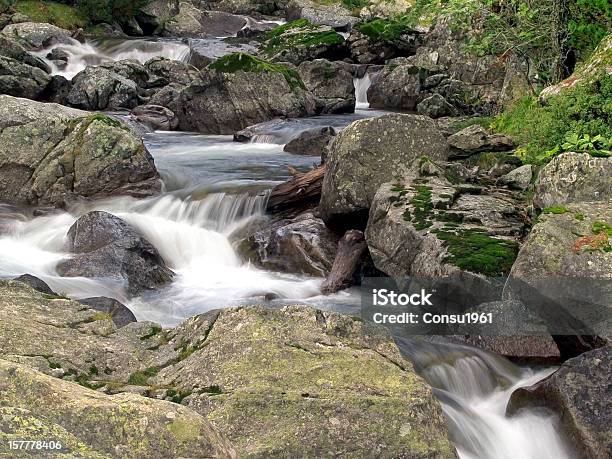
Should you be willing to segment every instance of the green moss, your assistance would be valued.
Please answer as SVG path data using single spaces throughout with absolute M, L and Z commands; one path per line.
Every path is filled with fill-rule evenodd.
M 89 371 L 90 375 L 98 375 L 99 372 L 98 368 L 94 365 L 92 365 Z
M 71 30 L 84 27 L 87 23 L 86 17 L 77 9 L 64 4 L 51 1 L 41 0 L 16 1 L 13 8 L 16 12 L 24 14 L 34 22 L 49 23 L 67 29 Z
M 193 392 L 189 391 L 185 391 L 172 389 L 167 389 L 166 393 L 166 397 L 169 397 L 172 402 L 175 403 L 180 404 L 185 397 L 189 396 Z
M 465 270 L 490 276 L 503 276 L 508 274 L 518 253 L 518 245 L 511 241 L 492 237 L 480 231 L 462 229 L 464 230 L 450 231 L 440 230 L 435 232 L 436 236 L 443 242 L 449 254 L 444 261 Z
M 394 18 L 386 19 L 377 18 L 357 25 L 356 29 L 368 37 L 373 41 L 383 43 L 393 44 L 400 40 L 401 36 L 406 33 L 411 32 L 414 28 L 414 21 L 406 15 L 402 15 Z
M 593 234 L 598 235 L 602 233 L 606 233 L 608 237 L 612 237 L 612 226 L 607 223 L 603 221 L 594 221 L 591 229 Z
M 199 436 L 199 431 L 198 426 L 195 425 L 182 419 L 176 419 L 171 423 L 167 426 L 168 430 L 172 433 L 177 440 L 181 442 L 185 442 L 197 439 Z
M 158 373 L 159 369 L 155 367 L 150 367 L 142 371 L 138 371 L 131 374 L 128 380 L 128 384 L 135 385 L 144 386 L 148 384 L 148 379 L 154 376 Z
M 570 211 L 569 210 L 569 209 L 563 206 L 553 206 L 551 207 L 543 208 L 542 213 L 547 214 L 564 214 Z
M 92 315 L 91 318 L 92 321 L 97 321 L 112 320 L 112 315 L 109 313 L 101 312 L 97 312 Z
M 236 52 L 224 56 L 211 63 L 209 67 L 223 73 L 234 73 L 240 71 L 257 73 L 268 72 L 281 74 L 286 80 L 292 88 L 300 87 L 305 89 L 305 86 L 296 70 L 293 70 L 282 64 L 275 64 L 256 57 L 246 53 Z
M 322 30 L 320 26 L 313 25 L 307 19 L 301 19 L 282 25 L 270 31 L 266 35 L 266 39 L 263 45 L 263 51 L 269 56 L 273 56 L 284 50 L 299 47 L 309 47 L 322 45 L 329 46 L 342 44 L 345 40 L 341 35 L 332 30 Z
M 582 213 L 576 213 L 574 216 L 575 219 L 579 221 L 584 221 L 585 217 L 586 216 Z
M 162 332 L 162 327 L 155 325 L 153 325 L 147 334 L 144 335 L 140 337 L 140 340 L 144 341 L 157 335 Z
M 206 393 L 208 395 L 212 396 L 216 395 L 220 395 L 224 393 L 219 385 L 211 385 L 202 389 L 202 393 Z

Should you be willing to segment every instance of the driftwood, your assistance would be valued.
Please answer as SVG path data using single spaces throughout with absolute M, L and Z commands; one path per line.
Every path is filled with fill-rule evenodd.
M 338 250 L 330 272 L 323 284 L 321 289 L 324 294 L 334 293 L 340 290 L 350 287 L 353 282 L 353 276 L 360 263 L 367 246 L 363 232 L 356 230 L 348 230 L 340 240 L 338 244 Z
M 318 203 L 320 198 L 323 179 L 325 174 L 326 166 L 322 165 L 306 173 L 298 173 L 295 171 L 290 171 L 294 177 L 288 181 L 280 184 L 273 188 L 270 194 L 267 206 L 267 210 L 271 212 L 276 212 L 298 207 L 303 207 L 308 204 L 314 203 Z

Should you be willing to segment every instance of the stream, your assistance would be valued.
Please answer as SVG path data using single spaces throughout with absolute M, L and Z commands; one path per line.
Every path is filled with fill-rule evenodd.
M 318 117 L 281 123 L 248 143 L 234 143 L 231 136 L 215 136 L 173 132 L 156 132 L 145 135 L 144 141 L 153 156 L 166 188 L 161 196 L 145 199 L 119 197 L 75 206 L 66 211 L 38 214 L 32 209 L 0 204 L 0 278 L 11 278 L 28 273 L 43 279 L 54 291 L 77 299 L 95 296 L 112 297 L 127 305 L 140 321 L 149 319 L 170 328 L 187 318 L 211 309 L 246 304 L 306 304 L 347 314 L 360 315 L 360 297 L 356 288 L 328 296 L 321 295 L 319 288 L 324 279 L 263 270 L 242 260 L 233 245 L 234 237 L 256 220 L 264 218 L 268 189 L 290 177 L 287 165 L 303 171 L 312 167 L 318 158 L 283 153 L 283 145 L 304 130 L 331 125 L 340 130 L 354 120 L 384 114 L 367 108 L 368 74 L 356 82 L 358 109 L 355 114 Z M 397 339 L 400 349 L 433 388 L 448 419 L 451 436 L 462 459 L 560 459 L 572 457 L 557 428 L 556 421 L 549 413 L 528 411 L 509 419 L 503 413 L 513 390 L 544 378 L 555 369 L 521 368 L 500 357 L 471 347 Z M 107 279 L 61 278 L 54 269 L 58 262 L 69 255 L 63 242 L 70 226 L 82 215 L 91 210 L 105 210 L 118 216 L 137 228 L 160 252 L 167 264 L 177 275 L 169 287 L 129 299 L 122 285 Z M 55 72 L 70 78 L 86 66 L 111 60 L 134 58 L 142 62 L 155 56 L 186 60 L 191 46 L 179 41 L 130 40 L 126 41 L 107 41 L 67 45 L 71 56 L 67 68 Z M 234 50 L 219 39 L 210 39 L 211 54 L 223 54 Z M 268 294 L 274 294 L 275 300 L 265 301 Z M 199 45 L 206 47 L 205 39 Z

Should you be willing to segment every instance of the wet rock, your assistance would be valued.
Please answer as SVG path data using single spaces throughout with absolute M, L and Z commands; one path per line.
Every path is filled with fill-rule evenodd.
M 29 440 L 59 441 L 65 454 L 86 457 L 110 457 L 118 455 L 125 457 L 144 455 L 151 459 L 183 456 L 187 455 L 200 458 L 215 457 L 230 459 L 236 457 L 234 449 L 226 438 L 204 417 L 181 405 L 131 394 L 105 395 L 74 383 L 45 375 L 21 364 L 0 360 L 0 389 L 3 395 L 3 404 L 0 410 L 0 439 L 28 436 Z M 123 435 L 127 431 L 131 432 L 129 436 Z
M 342 68 L 341 65 L 322 59 L 318 59 L 313 61 L 305 62 L 299 65 L 298 70 L 299 74 L 307 89 L 314 94 L 317 107 L 316 107 L 317 114 L 340 113 L 353 113 L 355 108 L 356 99 L 352 74 Z
M 292 220 L 283 220 L 259 231 L 243 240 L 238 244 L 239 250 L 248 260 L 268 270 L 324 277 L 329 273 L 336 254 L 338 239 L 336 235 L 326 228 L 322 220 L 315 217 L 310 213 L 305 213 Z
M 28 52 L 16 37 L 9 36 L 4 34 L 0 34 L 0 56 L 15 60 L 22 64 L 32 67 L 35 67 L 47 73 L 51 72 L 49 66 L 41 59 Z
M 247 17 L 247 23 L 242 29 L 237 32 L 237 37 L 244 38 L 249 38 L 258 37 L 263 35 L 267 32 L 277 27 L 279 25 L 276 23 L 266 22 L 262 22 L 254 20 L 253 18 Z
M 164 25 L 165 34 L 169 36 L 188 37 L 222 37 L 233 36 L 246 25 L 246 21 L 245 17 L 232 14 L 221 11 L 203 11 L 188 2 L 180 2 L 178 14 L 168 21 Z
M 10 58 L 0 56 L 0 94 L 4 94 L 32 99 L 38 99 L 43 93 L 50 82 L 51 78 L 49 74 L 37 67 L 33 67 Z
M 417 113 L 428 116 L 432 118 L 438 118 L 446 116 L 451 116 L 456 113 L 455 107 L 448 103 L 444 97 L 438 94 L 434 94 L 420 102 L 417 106 Z
M 543 407 L 551 410 L 557 415 L 568 437 L 568 441 L 574 448 L 576 457 L 583 458 L 605 459 L 612 451 L 612 410 L 609 403 L 610 395 L 610 384 L 609 377 L 612 370 L 611 347 L 605 347 L 581 355 L 567 361 L 549 377 L 529 387 L 517 389 L 512 395 L 506 412 L 511 415 L 520 412 L 522 408 L 530 409 Z
M 128 108 L 135 108 L 139 103 L 139 91 L 137 83 L 130 79 L 116 72 L 112 67 L 98 66 L 89 66 L 74 77 L 72 81 L 72 87 L 66 99 L 68 105 L 87 110 L 98 110 Z
M 330 142 L 336 135 L 336 131 L 331 127 L 324 127 L 311 130 L 305 131 L 285 145 L 283 150 L 286 152 L 303 155 L 309 155 L 322 157 L 323 153 Z
M 191 65 L 180 61 L 172 60 L 161 57 L 156 57 L 146 62 L 145 67 L 151 80 L 146 83 L 147 87 L 162 87 L 171 84 L 188 85 L 199 77 L 200 73 L 196 68 Z
M 340 4 L 328 4 L 318 3 L 308 0 L 291 0 L 286 7 L 286 20 L 291 21 L 301 19 L 305 19 L 316 25 L 324 25 L 329 26 L 337 30 L 349 30 L 358 22 L 358 18 L 351 14 L 351 11 Z
M 79 300 L 79 302 L 97 311 L 110 315 L 111 318 L 114 324 L 119 328 L 123 327 L 133 322 L 137 322 L 136 318 L 129 308 L 112 298 L 102 297 L 93 297 Z
M 327 163 L 329 167 L 324 179 L 320 208 L 322 217 L 328 225 L 350 225 L 356 223 L 364 227 L 365 218 L 373 198 L 381 184 L 409 169 L 414 162 L 423 155 L 428 155 L 435 160 L 444 160 L 448 153 L 446 140 L 437 129 L 434 121 L 427 117 L 416 115 L 395 115 L 356 121 L 340 132 L 330 147 Z
M 507 151 L 514 149 L 514 142 L 509 138 L 500 134 L 491 134 L 483 127 L 477 124 L 474 124 L 449 137 L 448 142 L 453 149 L 453 156 L 460 157 L 466 157 L 480 152 Z
M 155 130 L 161 130 L 168 131 L 176 129 L 179 123 L 179 121 L 175 114 L 170 110 L 164 107 L 156 105 L 145 105 L 134 108 L 131 113 L 137 121 L 146 125 Z
M 90 277 L 111 278 L 125 282 L 127 291 L 133 295 L 161 287 L 172 280 L 174 274 L 167 268 L 158 250 L 132 227 L 118 217 L 105 212 L 93 211 L 79 218 L 70 229 L 67 236 L 69 250 L 75 255 L 59 263 L 56 269 L 60 275 L 68 277 Z
M 2 30 L 2 34 L 19 39 L 24 45 L 33 49 L 40 49 L 57 43 L 68 44 L 72 43 L 71 35 L 70 31 L 58 27 L 47 23 L 24 22 L 22 23 L 8 25 Z
M 499 178 L 499 183 L 508 186 L 513 189 L 524 190 L 528 188 L 531 182 L 533 176 L 532 165 L 524 165 L 519 167 L 504 175 Z
M 32 288 L 37 291 L 49 295 L 56 295 L 56 293 L 49 287 L 47 283 L 35 276 L 28 274 L 24 274 L 12 280 L 24 283 Z
M 161 191 L 161 180 L 152 158 L 141 141 L 125 126 L 117 120 L 101 115 L 97 115 L 69 120 L 61 119 L 62 113 L 62 108 L 48 118 L 5 128 L 0 134 L 0 197 L 5 201 L 22 204 L 63 206 L 66 202 L 77 197 L 98 198 L 114 195 L 151 196 Z M 22 121 L 30 114 L 28 110 L 41 106 L 43 110 L 35 116 L 45 116 L 45 111 L 54 109 L 54 104 L 39 104 L 19 109 L 16 118 L 7 120 L 8 124 Z M 63 109 L 65 113 L 72 113 L 67 109 Z
M 60 75 L 52 75 L 50 83 L 46 86 L 45 90 L 41 96 L 41 100 L 58 104 L 65 104 L 69 93 L 72 87 L 72 82 L 68 80 L 64 77 Z
M 281 16 L 286 4 L 286 0 L 220 0 L 216 1 L 211 1 L 209 4 L 210 8 L 218 11 L 222 11 L 234 14 L 245 15 L 250 15 L 256 17 L 262 14 L 265 15 L 272 15 Z
M 554 158 L 540 171 L 535 185 L 534 206 L 541 209 L 573 202 L 588 201 L 609 201 L 612 197 L 612 158 L 595 158 L 586 153 L 564 153 Z

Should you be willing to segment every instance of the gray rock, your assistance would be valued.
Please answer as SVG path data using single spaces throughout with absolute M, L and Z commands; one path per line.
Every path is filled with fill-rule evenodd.
M 89 115 L 88 112 L 63 106 L 55 103 L 45 103 L 37 102 L 26 99 L 13 97 L 5 95 L 0 95 L 0 132 L 8 127 L 21 125 L 35 121 L 53 120 L 58 121 L 64 119 L 72 119 Z
M 0 93 L 18 97 L 22 97 L 32 99 L 38 99 L 43 93 L 50 82 L 51 78 L 49 74 L 37 67 L 33 67 L 10 58 L 0 56 Z
M 462 157 L 469 156 L 480 152 L 505 151 L 512 150 L 515 146 L 512 140 L 506 136 L 499 134 L 491 134 L 484 128 L 478 124 L 474 124 L 452 135 L 448 139 L 448 143 L 453 149 L 453 156 Z
M 531 183 L 533 175 L 532 165 L 523 165 L 500 177 L 498 181 L 501 184 L 506 185 L 513 189 L 524 190 L 528 188 Z
M 187 85 L 196 80 L 200 74 L 198 70 L 193 66 L 180 61 L 172 60 L 161 57 L 156 57 L 146 62 L 145 67 L 151 80 L 145 84 L 149 87 L 162 87 L 171 84 Z
M 418 66 L 402 64 L 403 65 L 388 65 L 379 73 L 373 79 L 371 85 L 367 91 L 368 99 L 371 108 L 382 108 L 415 111 L 419 103 L 430 95 L 422 89 L 421 84 L 429 74 L 428 70 Z
M 41 59 L 28 52 L 22 45 L 16 37 L 12 37 L 4 34 L 0 34 L 0 56 L 3 56 L 7 58 L 13 59 L 21 63 L 32 67 L 36 67 L 49 74 L 51 68 Z
M 66 99 L 68 105 L 87 110 L 98 110 L 128 108 L 135 108 L 139 103 L 139 94 L 138 85 L 132 80 L 121 75 L 110 68 L 102 66 L 89 66 L 74 77 L 72 81 L 72 87 Z
M 21 23 L 8 25 L 2 30 L 2 34 L 19 39 L 25 45 L 33 49 L 38 49 L 59 43 L 66 44 L 73 44 L 70 31 L 58 27 L 47 23 L 25 22 Z
M 327 146 L 336 135 L 336 131 L 331 127 L 326 127 L 322 128 L 318 128 L 302 132 L 301 134 L 286 144 L 283 150 L 286 152 L 303 155 L 317 156 L 322 157 Z
M 165 23 L 164 30 L 165 34 L 169 36 L 188 37 L 224 37 L 233 36 L 246 25 L 247 22 L 245 17 L 232 14 L 220 11 L 203 11 L 188 2 L 181 2 L 179 5 L 179 13 Z
M 152 35 L 161 33 L 165 24 L 172 18 L 178 14 L 179 10 L 179 0 L 155 0 L 147 2 L 136 15 L 136 19 L 143 30 L 145 32 Z
M 239 14 L 250 15 L 255 17 L 261 14 L 266 15 L 273 15 L 280 16 L 284 10 L 286 2 L 286 0 L 219 0 L 217 1 L 211 1 L 209 4 L 210 8 L 218 11 L 222 11 L 234 14 Z
M 168 108 L 156 105 L 144 105 L 134 108 L 131 113 L 137 121 L 146 125 L 155 130 L 161 130 L 168 131 L 176 129 L 179 123 L 178 117 L 170 110 Z
M 330 150 L 327 161 L 328 167 L 323 184 L 320 209 L 323 220 L 331 226 L 359 223 L 363 226 L 373 198 L 381 184 L 408 171 L 416 160 L 422 156 L 428 156 L 435 160 L 445 160 L 448 153 L 446 140 L 438 130 L 434 121 L 427 117 L 416 115 L 402 115 L 394 114 L 372 119 L 365 119 L 354 122 L 338 134 L 330 146 Z
M 46 86 L 45 90 L 41 96 L 42 100 L 49 102 L 60 104 L 66 104 L 66 99 L 72 87 L 72 82 L 68 80 L 64 77 L 60 75 L 52 75 L 50 83 Z
M 342 66 L 324 59 L 317 59 L 317 60 L 305 62 L 299 65 L 298 70 L 299 74 L 307 89 L 315 95 L 317 113 L 321 114 L 336 113 L 353 113 L 355 108 L 356 99 L 352 74 L 342 68 Z
M 112 298 L 102 297 L 94 297 L 77 300 L 81 303 L 97 311 L 110 315 L 111 319 L 118 329 L 134 322 L 137 322 L 136 318 L 129 308 Z
M 286 8 L 286 20 L 291 21 L 299 19 L 306 19 L 316 25 L 326 25 L 338 30 L 350 30 L 358 21 L 357 17 L 341 4 L 330 4 L 318 3 L 308 0 L 290 0 Z
M 434 94 L 418 103 L 417 108 L 417 113 L 428 116 L 432 118 L 438 118 L 446 116 L 451 116 L 455 114 L 456 110 L 451 104 L 447 102 L 445 98 L 439 94 Z
M 336 235 L 326 228 L 322 220 L 315 217 L 310 213 L 305 213 L 292 220 L 282 220 L 251 235 L 238 243 L 239 251 L 245 258 L 259 266 L 269 270 L 324 277 L 329 273 L 336 254 L 338 239 Z
M 512 395 L 508 404 L 507 413 L 512 415 L 524 408 L 529 409 L 544 407 L 550 409 L 558 416 L 576 456 L 582 458 L 604 459 L 609 457 L 612 452 L 612 410 L 610 406 L 610 375 L 612 368 L 611 347 L 604 347 L 581 355 L 567 361 L 549 377 L 529 387 L 517 389 Z
M 74 255 L 70 258 L 59 263 L 56 269 L 60 275 L 68 277 L 94 277 L 118 279 L 125 282 L 127 291 L 134 296 L 146 290 L 156 289 L 170 282 L 173 277 L 172 271 L 168 269 L 158 250 L 132 227 L 116 216 L 105 212 L 92 211 L 79 218 L 71 227 L 67 236 L 69 249 Z
M 24 274 L 12 280 L 24 283 L 32 288 L 37 291 L 49 295 L 56 295 L 56 293 L 49 287 L 47 283 L 35 276 L 28 274 Z
M 604 202 L 612 199 L 612 158 L 595 158 L 586 153 L 564 153 L 554 158 L 539 172 L 535 187 L 534 206 L 541 209 L 547 207 L 582 201 L 599 201 Z

